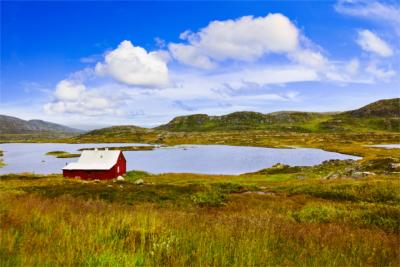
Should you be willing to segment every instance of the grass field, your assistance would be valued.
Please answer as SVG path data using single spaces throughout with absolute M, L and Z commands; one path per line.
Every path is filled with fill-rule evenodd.
M 366 156 L 363 161 L 329 161 L 315 167 L 292 167 L 280 165 L 254 173 L 234 176 L 183 174 L 168 174 L 154 175 L 137 171 L 128 172 L 123 182 L 104 181 L 100 182 L 65 179 L 59 175 L 42 176 L 29 174 L 0 176 L 0 266 L 65 266 L 88 265 L 113 266 L 160 266 L 267 266 L 398 266 L 400 259 L 399 245 L 400 231 L 400 197 L 398 164 L 400 149 L 390 149 L 349 146 L 346 150 L 358 150 L 358 154 Z M 143 179 L 145 184 L 135 185 L 136 179 Z M 366 174 L 358 178 L 357 173 Z

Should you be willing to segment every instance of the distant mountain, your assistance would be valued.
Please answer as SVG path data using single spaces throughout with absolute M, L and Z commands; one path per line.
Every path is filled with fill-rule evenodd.
M 381 100 L 365 106 L 359 109 L 346 112 L 326 113 L 286 111 L 265 114 L 254 112 L 235 112 L 227 115 L 219 116 L 209 116 L 205 114 L 199 114 L 176 117 L 167 124 L 156 127 L 155 129 L 169 131 L 220 131 L 243 130 L 264 130 L 283 131 L 306 132 L 317 132 L 366 131 L 400 131 L 400 98 L 395 99 Z
M 58 124 L 40 120 L 31 120 L 27 121 L 14 117 L 4 115 L 0 115 L 0 134 L 26 134 L 42 132 L 77 133 L 82 133 L 82 130 L 72 128 Z

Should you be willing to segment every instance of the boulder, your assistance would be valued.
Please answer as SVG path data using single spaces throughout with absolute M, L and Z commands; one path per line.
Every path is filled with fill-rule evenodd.
M 400 163 L 392 163 L 388 166 L 390 166 L 391 171 L 400 171 Z
M 340 177 L 340 174 L 339 173 L 331 172 L 326 176 L 323 178 L 327 180 L 333 179 L 336 179 Z
M 377 175 L 375 173 L 366 171 L 360 172 L 362 171 L 355 171 L 357 172 L 353 172 L 351 176 L 352 178 L 356 178 L 356 179 L 365 177 L 370 176 L 372 176 Z
M 302 180 L 306 179 L 305 178 L 305 176 L 303 175 L 299 175 L 298 174 L 297 179 Z
M 118 176 L 116 180 L 119 181 L 124 181 L 125 180 L 124 177 L 120 176 Z
M 144 183 L 143 179 L 139 179 L 135 181 L 134 184 L 139 185 L 144 184 Z

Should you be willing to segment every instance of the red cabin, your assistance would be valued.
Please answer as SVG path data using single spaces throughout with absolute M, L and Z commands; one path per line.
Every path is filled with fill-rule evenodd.
M 94 150 L 87 150 L 83 151 L 77 163 L 76 162 L 70 163 L 63 168 L 63 177 L 78 178 L 88 180 L 92 180 L 97 179 L 101 180 L 112 179 L 126 173 L 126 160 L 122 152 L 118 150 L 107 150 L 109 149 L 101 150 L 96 149 Z

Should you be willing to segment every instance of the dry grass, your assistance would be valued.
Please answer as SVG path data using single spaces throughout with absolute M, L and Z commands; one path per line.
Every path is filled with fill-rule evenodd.
M 0 266 L 74 266 L 78 265 L 123 266 L 280 266 L 398 266 L 400 255 L 398 248 L 400 232 L 398 219 L 400 215 L 399 192 L 392 175 L 380 175 L 371 179 L 340 179 L 333 181 L 322 181 L 318 179 L 270 181 L 268 187 L 261 187 L 257 182 L 262 175 L 225 176 L 173 174 L 154 175 L 133 172 L 132 176 L 142 176 L 148 183 L 144 185 L 135 185 L 128 182 L 121 183 L 105 182 L 96 183 L 65 179 L 57 175 L 53 176 L 12 175 L 0 177 Z M 357 199 L 331 198 L 339 193 L 357 195 Z M 240 183 L 246 178 L 253 179 L 254 185 Z M 396 196 L 392 198 L 368 197 L 372 195 Z M 203 202 L 198 203 L 193 196 L 201 196 Z M 269 194 L 257 194 L 261 190 Z
M 128 206 L 96 200 L 87 201 L 67 196 L 49 199 L 31 195 L 15 196 L 2 195 L 0 249 L 1 262 L 3 266 L 62 265 L 114 265 L 153 265 L 182 266 L 186 265 L 203 266 L 250 266 L 271 265 L 312 266 L 397 266 L 399 258 L 397 249 L 399 235 L 378 229 L 356 228 L 334 223 L 299 223 L 286 216 L 283 216 L 257 205 L 250 207 L 242 196 L 222 208 L 199 208 L 191 210 L 167 209 L 145 204 L 138 206 Z M 251 199 L 251 205 L 269 199 Z

